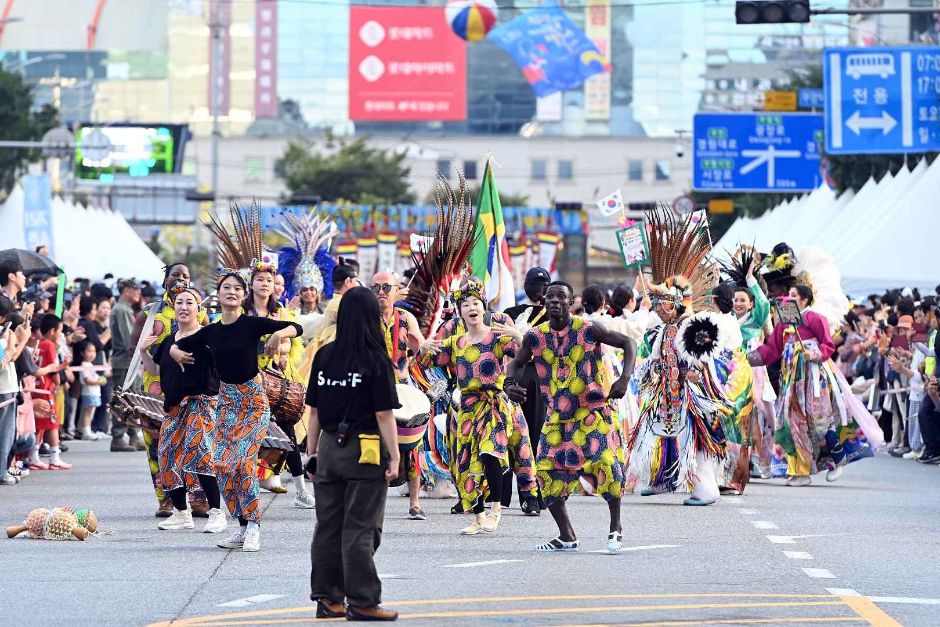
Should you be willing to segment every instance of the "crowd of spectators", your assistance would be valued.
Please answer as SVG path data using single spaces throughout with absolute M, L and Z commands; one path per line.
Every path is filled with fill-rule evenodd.
M 36 273 L 27 278 L 19 262 L 11 260 L 0 263 L 0 456 L 3 460 L 0 485 L 14 485 L 36 470 L 68 470 L 73 467 L 68 461 L 69 442 L 111 438 L 111 450 L 115 452 L 137 451 L 146 448 L 140 434 L 111 421 L 108 406 L 114 388 L 121 385 L 132 355 L 131 336 L 134 318 L 141 307 L 157 296 L 155 288 L 132 279 L 117 281 L 110 275 L 97 283 L 77 278 L 62 294 L 62 307 L 58 307 L 58 278 Z

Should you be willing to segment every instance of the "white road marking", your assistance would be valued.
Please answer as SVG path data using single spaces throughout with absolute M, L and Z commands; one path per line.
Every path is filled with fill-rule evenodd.
M 217 604 L 218 607 L 231 607 L 240 608 L 262 603 L 284 597 L 287 595 L 269 594 L 262 594 Z
M 402 579 L 406 578 L 406 575 L 401 573 L 394 573 L 390 574 L 378 574 L 379 579 Z
M 829 570 L 821 568 L 802 568 L 806 575 L 813 578 L 819 578 L 836 579 L 835 575 L 830 572 Z
M 479 562 L 463 563 L 450 564 L 444 565 L 444 567 L 453 568 L 465 568 L 510 563 L 520 562 L 523 560 L 513 559 L 502 559 L 500 560 L 483 561 Z
M 810 560 L 814 558 L 810 554 L 806 552 L 796 551 L 782 551 L 786 556 L 791 559 Z
M 771 543 L 778 544 L 794 544 L 797 539 L 809 538 L 814 537 L 822 537 L 819 535 L 799 535 L 789 536 L 771 535 L 767 536 Z
M 728 496 L 726 497 L 722 497 L 722 501 L 723 500 L 728 503 L 735 504 L 740 504 L 743 502 L 741 498 L 741 497 L 732 496 Z
M 762 529 L 767 530 L 776 529 L 780 528 L 776 524 L 770 521 L 751 521 L 753 526 L 758 529 Z
M 736 511 L 744 515 L 755 515 L 759 514 L 759 510 L 744 508 L 740 508 Z
M 940 605 L 940 599 L 913 598 L 909 597 L 877 597 L 871 596 L 867 599 L 875 603 L 891 603 L 904 604 L 927 605 Z
M 667 548 L 677 548 L 681 545 L 645 545 L 647 546 L 623 547 L 620 551 L 620 553 L 637 551 L 658 549 Z M 597 550 L 587 551 L 590 553 L 614 554 L 604 549 L 601 550 Z
M 856 597 L 863 596 L 853 589 L 831 588 L 825 588 L 829 593 L 835 596 L 848 597 Z

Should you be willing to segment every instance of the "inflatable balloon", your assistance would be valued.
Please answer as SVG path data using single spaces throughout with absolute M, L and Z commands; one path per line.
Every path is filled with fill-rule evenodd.
M 498 13 L 498 8 L 494 0 L 452 0 L 446 4 L 445 15 L 448 23 L 455 34 L 468 41 L 475 42 L 484 39 L 489 32 L 496 24 Z

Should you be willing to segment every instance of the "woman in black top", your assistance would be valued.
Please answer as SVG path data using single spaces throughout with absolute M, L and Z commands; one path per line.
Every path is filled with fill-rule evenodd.
M 170 349 L 174 343 L 197 332 L 201 327 L 198 319 L 201 297 L 197 290 L 187 283 L 179 281 L 169 290 L 176 316 L 177 331 L 169 335 L 153 349 L 153 356 L 148 350 L 158 336 L 145 339 L 141 347 L 141 358 L 147 373 L 160 376 L 166 417 L 161 426 L 157 451 L 160 484 L 168 493 L 176 511 L 157 526 L 162 530 L 194 529 L 192 513 L 187 507 L 186 499 L 187 485 L 195 487 L 194 477 L 205 493 L 209 504 L 208 519 L 204 531 L 208 533 L 221 533 L 227 526 L 226 514 L 220 509 L 220 494 L 212 463 L 214 432 L 219 382 L 212 356 L 206 346 L 198 346 L 193 352 L 194 362 L 184 370 L 170 357 Z
M 259 486 L 257 477 L 258 453 L 270 420 L 270 412 L 257 363 L 257 344 L 263 336 L 270 335 L 264 350 L 270 355 L 275 354 L 281 341 L 300 335 L 303 329 L 296 323 L 242 315 L 242 306 L 247 286 L 245 280 L 236 272 L 228 272 L 220 277 L 218 291 L 222 312 L 220 321 L 202 328 L 194 334 L 178 340 L 170 350 L 170 355 L 183 367 L 194 362 L 193 350 L 205 345 L 213 355 L 220 380 L 215 448 L 213 462 L 219 486 L 231 514 L 239 519 L 240 529 L 231 537 L 217 544 L 221 547 L 251 552 L 260 550 L 260 505 L 258 500 Z
M 311 408 L 306 450 L 317 458 L 314 488 L 317 504 L 317 523 L 311 547 L 311 599 L 318 601 L 317 618 L 346 617 L 353 620 L 395 620 L 398 613 L 380 608 L 381 588 L 373 558 L 380 541 L 388 482 L 397 477 L 400 460 L 395 419 L 391 410 L 399 407 L 392 364 L 385 347 L 377 298 L 368 288 L 358 287 L 345 292 L 338 310 L 336 339 L 319 350 L 313 361 L 306 401 Z

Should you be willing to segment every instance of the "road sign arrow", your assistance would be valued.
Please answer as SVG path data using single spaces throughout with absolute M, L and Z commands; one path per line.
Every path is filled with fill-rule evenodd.
M 860 135 L 862 130 L 869 129 L 877 129 L 882 131 L 883 135 L 887 135 L 898 123 L 887 111 L 883 111 L 880 118 L 865 118 L 861 116 L 859 111 L 855 111 L 845 123 L 856 135 Z

